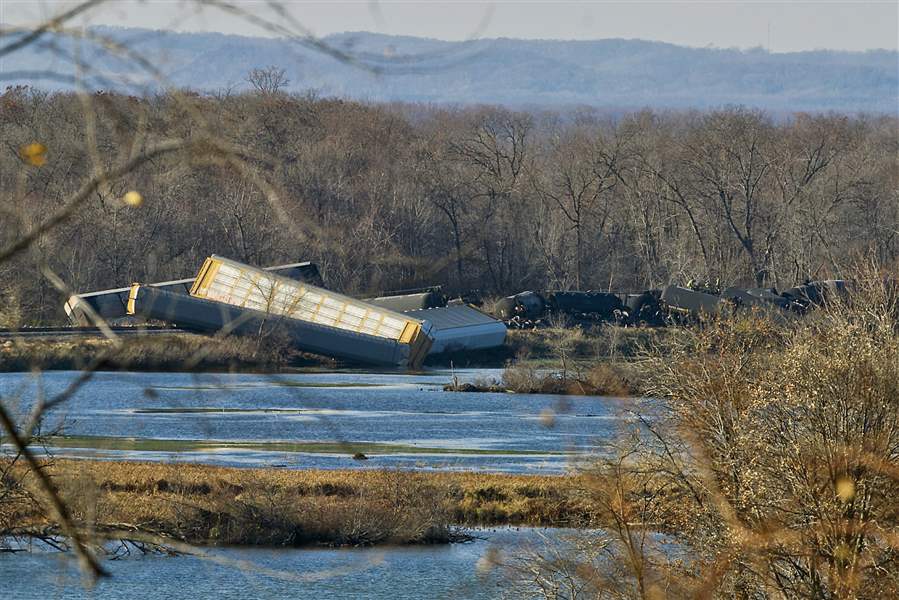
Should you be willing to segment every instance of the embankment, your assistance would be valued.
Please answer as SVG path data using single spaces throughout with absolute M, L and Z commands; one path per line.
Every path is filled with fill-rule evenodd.
M 0 372 L 11 372 L 41 370 L 80 370 L 90 367 L 101 370 L 206 372 L 210 371 L 273 372 L 286 368 L 315 366 L 332 367 L 340 364 L 330 359 L 294 352 L 265 340 L 235 337 L 219 338 L 182 333 L 182 334 L 122 337 L 118 346 L 108 339 L 102 338 L 27 339 L 21 338 L 0 342 Z

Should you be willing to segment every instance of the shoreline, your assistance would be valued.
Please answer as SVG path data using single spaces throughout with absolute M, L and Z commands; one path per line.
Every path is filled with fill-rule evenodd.
M 250 338 L 215 338 L 186 333 L 126 338 L 119 349 L 109 339 L 53 340 L 42 339 L 6 341 L 0 345 L 0 373 L 18 373 L 42 371 L 142 372 L 278 375 L 286 375 L 321 372 L 377 372 L 427 376 L 429 369 L 503 369 L 502 376 L 460 383 L 448 377 L 442 391 L 629 397 L 639 397 L 641 373 L 634 360 L 648 341 L 668 334 L 650 330 L 606 329 L 586 332 L 578 329 L 511 330 L 505 346 L 467 353 L 434 355 L 426 360 L 423 369 L 414 371 L 368 367 L 262 345 Z M 570 353 L 562 361 L 554 347 L 563 344 Z
M 101 371 L 236 372 L 271 374 L 289 372 L 293 369 L 369 369 L 364 365 L 352 364 L 320 356 L 296 352 L 269 342 L 263 343 L 253 338 L 232 336 L 223 338 L 182 332 L 178 333 L 123 337 L 120 349 L 107 338 L 15 338 L 0 342 L 0 372 L 29 372 L 35 370 L 82 370 L 99 361 Z M 599 361 L 626 361 L 635 357 L 647 346 L 665 342 L 677 334 L 676 330 L 607 326 L 589 330 L 553 328 L 532 330 L 510 329 L 504 345 L 496 348 L 464 352 L 452 352 L 429 356 L 424 363 L 425 367 L 454 368 L 503 368 L 516 365 L 551 367 L 567 363 L 593 363 Z

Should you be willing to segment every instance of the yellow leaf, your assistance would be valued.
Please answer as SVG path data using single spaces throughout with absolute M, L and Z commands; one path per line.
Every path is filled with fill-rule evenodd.
M 126 193 L 123 197 L 123 202 L 127 205 L 133 207 L 138 207 L 142 204 L 143 200 L 142 195 L 138 192 L 133 190 Z
M 33 166 L 40 167 L 46 163 L 46 157 L 47 147 L 38 142 L 32 142 L 32 143 L 25 145 L 20 148 L 20 156 L 24 161 Z
M 844 502 L 849 502 L 855 497 L 855 484 L 849 477 L 841 477 L 836 482 L 836 492 L 839 498 Z

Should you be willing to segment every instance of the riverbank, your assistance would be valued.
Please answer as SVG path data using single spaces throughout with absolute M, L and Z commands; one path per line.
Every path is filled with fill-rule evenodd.
M 500 365 L 505 368 L 500 378 L 485 379 L 468 382 L 451 381 L 444 387 L 444 391 L 597 396 L 628 398 L 644 395 L 641 383 L 645 378 L 645 362 L 640 359 L 647 355 L 659 356 L 666 355 L 684 335 L 684 331 L 677 328 L 640 328 L 609 326 L 599 326 L 591 329 L 571 328 L 551 328 L 527 330 L 510 330 L 503 350 L 508 358 Z M 473 357 L 466 360 L 453 366 L 472 366 Z
M 469 472 L 331 471 L 226 468 L 197 465 L 58 460 L 47 468 L 77 523 L 99 532 L 127 532 L 201 545 L 348 546 L 444 543 L 466 539 L 462 527 L 517 525 L 564 527 L 588 527 L 596 525 L 589 489 L 596 483 L 583 476 L 545 476 L 493 474 Z M 52 531 L 55 525 L 40 513 L 39 504 L 24 504 L 18 512 L 16 530 Z M 34 485 L 29 477 L 21 478 L 27 489 Z
M 456 379 L 445 385 L 442 390 L 449 392 L 511 393 L 528 394 L 598 396 L 621 398 L 634 398 L 642 396 L 639 382 L 642 378 L 641 367 L 638 363 L 625 361 L 615 361 L 599 362 L 590 367 L 570 369 L 548 368 L 540 368 L 531 363 L 525 361 L 520 363 L 514 363 L 506 368 L 499 379 L 478 379 L 472 382 L 460 382 Z
M 540 368 L 581 367 L 591 365 L 599 360 L 614 361 L 629 361 L 639 357 L 650 349 L 663 352 L 674 342 L 683 336 L 682 329 L 675 327 L 656 328 L 650 327 L 627 327 L 605 324 L 599 324 L 592 328 L 570 327 L 551 327 L 535 329 L 509 329 L 504 346 L 491 349 L 429 356 L 424 364 L 435 366 L 454 366 L 458 368 L 489 367 L 499 368 L 514 364 L 525 365 Z
M 338 368 L 349 366 L 333 359 L 293 351 L 269 340 L 233 337 L 220 338 L 180 333 L 122 337 L 118 347 L 110 340 L 103 338 L 30 339 L 26 338 L 12 339 L 0 343 L 0 372 L 25 372 L 37 370 L 81 370 L 90 366 L 100 370 L 195 372 L 241 372 L 274 373 L 300 368 Z M 604 326 L 588 330 L 559 328 L 528 330 L 509 330 L 505 344 L 498 348 L 460 353 L 448 353 L 431 356 L 425 361 L 425 366 L 465 368 L 502 368 L 510 366 L 538 369 L 581 369 L 593 366 L 597 361 L 627 363 L 649 348 L 662 349 L 679 334 L 674 328 L 631 328 Z M 545 393 L 564 393 L 556 389 Z
M 292 351 L 266 341 L 261 343 L 254 339 L 236 337 L 218 338 L 184 333 L 122 337 L 118 346 L 111 340 L 103 338 L 57 339 L 13 339 L 0 343 L 0 372 L 24 372 L 38 370 L 81 370 L 91 367 L 97 370 L 124 371 L 224 372 L 278 372 L 288 368 L 320 367 L 333 368 L 340 366 L 339 362 L 326 358 Z

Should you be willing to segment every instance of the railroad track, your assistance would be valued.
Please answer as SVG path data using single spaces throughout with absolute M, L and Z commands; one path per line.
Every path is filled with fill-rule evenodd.
M 96 327 L 27 327 L 29 328 L 14 329 L 0 328 L 0 340 L 19 339 L 44 339 L 105 337 L 103 331 Z M 111 326 L 110 329 L 116 334 L 122 336 L 151 335 L 182 333 L 186 330 L 176 328 L 166 327 Z

